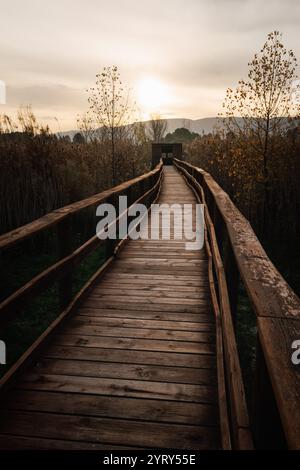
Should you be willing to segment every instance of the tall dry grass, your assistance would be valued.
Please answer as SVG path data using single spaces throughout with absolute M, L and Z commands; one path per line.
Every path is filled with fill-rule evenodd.
M 110 144 L 104 135 L 98 135 L 88 139 L 83 133 L 83 138 L 72 142 L 66 138 L 61 138 L 50 132 L 49 128 L 40 125 L 30 108 L 20 110 L 16 123 L 9 116 L 0 116 L 0 232 L 4 233 L 33 220 L 59 207 L 102 191 L 112 185 Z M 136 176 L 150 167 L 150 148 L 144 132 L 136 125 L 128 137 L 119 142 L 116 153 L 117 157 L 117 183 Z

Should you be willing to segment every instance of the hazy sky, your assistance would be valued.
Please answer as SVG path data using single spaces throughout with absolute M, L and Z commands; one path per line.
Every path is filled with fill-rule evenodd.
M 0 113 L 14 113 L 18 106 L 30 104 L 40 119 L 49 123 L 53 131 L 58 130 L 57 117 L 61 129 L 74 128 L 77 114 L 87 111 L 87 94 L 85 90 L 93 85 L 96 73 L 106 66 L 115 64 L 119 66 L 124 81 L 134 90 L 143 112 L 159 111 L 166 117 L 184 117 L 195 118 L 215 116 L 219 112 L 226 88 L 235 84 L 239 78 L 246 77 L 247 63 L 263 43 L 268 32 L 278 28 L 282 33 L 285 46 L 293 49 L 300 62 L 300 0 L 105 0 L 0 0 L 1 25 L 0 30 L 0 79 L 7 84 L 7 105 L 0 105 Z M 157 92 L 159 98 L 150 105 L 151 95 Z

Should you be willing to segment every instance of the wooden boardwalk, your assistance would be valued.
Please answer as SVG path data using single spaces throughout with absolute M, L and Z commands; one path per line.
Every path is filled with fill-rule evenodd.
M 113 449 L 147 448 L 220 449 L 219 417 L 215 341 L 215 323 L 209 288 L 206 251 L 187 251 L 183 240 L 130 240 L 117 257 L 112 266 L 97 282 L 83 304 L 52 339 L 35 366 L 21 376 L 5 400 L 0 402 L 0 449 Z M 159 202 L 195 204 L 194 194 L 174 167 L 166 165 Z
M 175 166 L 165 166 L 162 160 L 150 171 L 114 187 L 46 214 L 40 218 L 0 236 L 0 252 L 9 257 L 9 251 L 48 230 L 56 235 L 57 249 L 55 261 L 13 292 L 0 303 L 0 325 L 13 321 L 17 314 L 47 289 L 56 284 L 60 303 L 60 313 L 57 317 L 0 379 L 0 449 L 167 449 L 277 449 L 281 448 L 300 449 L 300 369 L 291 365 L 292 343 L 300 337 L 300 300 L 273 265 L 260 243 L 249 223 L 209 173 L 175 157 L 167 161 Z M 78 215 L 87 210 L 95 211 L 99 204 L 110 202 L 117 207 L 119 195 L 128 197 L 130 206 L 134 203 L 144 203 L 149 207 L 159 197 L 159 203 L 191 203 L 190 211 L 195 211 L 196 201 L 203 203 L 205 222 L 205 249 L 198 251 L 186 251 L 185 239 L 100 240 L 95 233 L 79 246 L 73 243 Z M 238 303 L 241 284 L 247 293 L 256 322 L 256 347 L 250 422 L 236 337 L 247 324 Z M 106 260 L 77 293 L 73 292 L 76 269 L 92 252 L 101 246 Z M 129 211 L 128 207 L 110 223 L 114 227 Z M 250 364 L 243 364 L 243 372 L 250 372 Z M 179 223 L 175 218 L 171 231 L 178 228 Z M 153 219 L 152 225 L 161 228 Z

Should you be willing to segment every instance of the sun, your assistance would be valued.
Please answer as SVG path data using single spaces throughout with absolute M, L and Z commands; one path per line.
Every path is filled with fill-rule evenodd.
M 169 100 L 169 94 L 167 86 L 160 80 L 156 78 L 150 77 L 146 77 L 141 79 L 138 83 L 137 90 L 138 96 L 138 102 L 142 109 L 141 109 L 145 114 L 158 113 L 162 112 L 162 107 L 166 105 Z

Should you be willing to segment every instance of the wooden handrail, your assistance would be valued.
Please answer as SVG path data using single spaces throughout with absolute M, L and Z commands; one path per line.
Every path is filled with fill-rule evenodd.
M 2 243 L 1 248 L 7 248 L 32 236 L 45 229 L 70 219 L 72 215 L 83 209 L 108 200 L 112 197 L 124 193 L 129 194 L 132 187 L 137 184 L 139 185 L 139 195 L 135 201 L 130 201 L 126 210 L 117 217 L 111 224 L 116 224 L 128 211 L 132 204 L 146 202 L 145 200 L 156 200 L 160 191 L 162 178 L 162 160 L 154 170 L 109 190 L 58 210 L 1 237 Z M 101 244 L 108 244 L 111 240 L 101 240 L 95 235 L 71 253 L 63 257 L 57 262 L 45 270 L 15 292 L 0 304 L 0 321 L 11 319 L 18 309 L 53 283 L 63 277 L 71 275 L 74 267 L 78 264 L 93 250 Z M 126 240 L 122 239 L 113 244 L 113 249 L 108 251 L 108 256 L 103 264 L 74 297 L 68 298 L 61 313 L 8 371 L 0 380 L 0 395 L 12 386 L 19 374 L 33 362 L 38 354 L 47 344 L 51 336 L 62 326 L 64 322 L 73 312 L 83 299 L 96 280 L 104 273 L 114 259 L 114 255 L 120 250 Z M 63 237 L 66 231 L 62 230 L 60 234 Z M 145 187 L 148 182 L 148 188 Z
M 182 173 L 185 178 L 194 191 L 199 202 L 203 204 L 204 208 L 206 235 L 205 239 L 207 252 L 209 260 L 209 275 L 212 300 L 216 320 L 218 383 L 220 422 L 222 432 L 222 443 L 223 449 L 233 448 L 243 450 L 253 449 L 252 439 L 249 427 L 249 420 L 244 389 L 232 319 L 226 279 L 224 268 L 217 241 L 215 230 L 206 201 L 203 189 L 194 177 L 181 164 L 176 161 L 175 164 Z M 213 270 L 216 277 L 216 284 L 213 275 Z
M 255 234 L 249 222 L 236 207 L 230 198 L 215 181 L 210 174 L 186 162 L 175 160 L 176 166 L 184 169 L 197 180 L 203 189 L 210 213 L 214 215 L 214 225 L 220 240 L 228 239 L 230 247 L 233 253 L 233 260 L 244 284 L 250 301 L 257 318 L 258 340 L 262 355 L 257 357 L 258 378 L 267 382 L 256 385 L 265 393 L 257 393 L 259 415 L 256 419 L 260 422 L 254 422 L 253 427 L 258 430 L 256 440 L 258 446 L 272 446 L 272 436 L 277 433 L 274 428 L 275 424 L 282 426 L 287 446 L 292 449 L 300 449 L 300 369 L 292 365 L 291 360 L 292 351 L 291 346 L 293 341 L 300 338 L 300 299 L 293 291 L 272 263 Z M 273 397 L 269 396 L 266 391 L 269 385 Z M 276 409 L 271 409 L 273 399 Z M 266 443 L 266 434 L 270 436 Z M 260 369 L 264 370 L 265 374 L 261 373 Z M 226 253 L 222 254 L 225 259 Z
M 0 303 L 0 322 L 8 320 L 27 302 L 42 292 L 52 284 L 63 277 L 65 277 L 72 273 L 74 267 L 80 263 L 89 253 L 105 242 L 95 235 L 72 252 L 65 255 L 58 261 L 32 279 Z M 113 195 L 121 194 L 129 189 L 135 184 L 150 180 L 154 176 L 160 175 L 152 187 L 145 191 L 144 184 L 140 195 L 134 203 L 140 203 L 158 189 L 161 177 L 162 162 L 154 170 L 142 176 L 118 186 L 96 196 L 93 200 L 95 204 L 105 200 Z M 47 228 L 55 223 L 60 223 L 67 219 L 59 217 L 55 219 L 51 217 L 48 222 L 44 219 L 53 214 L 51 213 L 42 218 L 3 236 L 2 239 L 3 243 L 6 248 L 29 237 L 34 235 L 39 231 Z M 83 208 L 91 206 L 91 197 L 75 204 L 75 210 L 73 205 L 62 208 L 61 211 L 69 217 Z M 128 212 L 129 207 L 110 224 L 115 224 Z M 65 307 L 70 302 L 72 297 L 71 292 L 68 292 L 67 297 L 63 303 Z M 60 236 L 64 237 L 66 231 L 61 231 Z M 17 236 L 14 235 L 17 231 Z
M 160 171 L 162 163 L 159 163 L 153 170 L 138 177 L 134 178 L 114 187 L 92 196 L 55 210 L 25 225 L 11 231 L 0 236 L 0 250 L 5 249 L 57 224 L 69 216 L 72 216 L 85 209 L 103 202 L 109 198 L 123 193 L 131 187 L 146 181 Z

